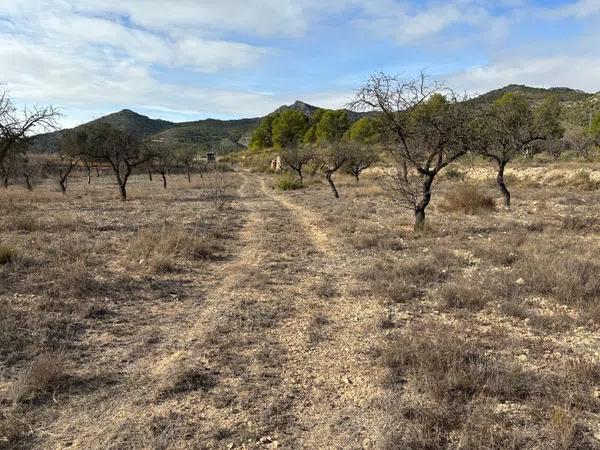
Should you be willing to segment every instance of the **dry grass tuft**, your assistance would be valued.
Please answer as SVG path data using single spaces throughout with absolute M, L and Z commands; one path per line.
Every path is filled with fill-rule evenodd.
M 447 283 L 440 287 L 439 292 L 441 302 L 444 307 L 448 309 L 458 309 L 479 310 L 483 308 L 489 300 L 489 293 L 476 281 L 464 278 L 460 278 Z
M 196 231 L 189 230 L 184 227 L 170 227 L 159 230 L 153 229 L 146 229 L 139 231 L 137 235 L 132 241 L 128 249 L 128 254 L 132 262 L 137 265 L 146 267 L 150 272 L 163 273 L 173 272 L 177 270 L 177 262 L 182 259 L 199 260 L 205 260 L 216 259 L 222 249 L 221 245 L 216 242 L 216 238 L 205 236 L 198 236 Z
M 66 376 L 64 358 L 59 354 L 43 353 L 33 360 L 28 370 L 12 384 L 11 397 L 16 403 L 35 400 L 56 390 L 64 383 Z
M 479 395 L 484 394 L 507 400 L 515 400 L 527 398 L 532 393 L 532 389 L 540 389 L 544 386 L 534 386 L 534 375 L 522 373 L 517 367 L 488 356 L 471 340 L 467 341 L 460 335 L 446 326 L 430 324 L 428 327 L 419 327 L 399 334 L 383 354 L 383 362 L 389 370 L 393 383 L 406 378 L 417 392 L 428 395 L 439 401 L 456 401 L 465 402 Z
M 490 212 L 496 210 L 495 199 L 482 193 L 476 188 L 469 185 L 463 184 L 456 186 L 445 194 L 439 205 L 439 210 L 447 212 L 460 212 L 465 214 L 474 215 Z
M 29 232 L 29 233 L 41 230 L 43 229 L 41 222 L 37 218 L 30 214 L 21 214 L 10 217 L 8 223 L 8 227 L 10 230 L 22 232 Z
M 14 247 L 4 244 L 0 244 L 0 265 L 5 264 L 11 263 L 16 261 L 18 257 L 18 253 Z
M 176 367 L 168 376 L 168 378 L 160 390 L 162 396 L 170 396 L 176 394 L 184 393 L 192 391 L 208 391 L 217 385 L 216 373 L 204 368 L 195 368 L 184 366 Z

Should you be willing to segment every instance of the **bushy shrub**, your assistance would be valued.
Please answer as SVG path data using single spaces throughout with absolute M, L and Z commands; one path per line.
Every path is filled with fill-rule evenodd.
M 493 198 L 482 193 L 472 186 L 466 185 L 458 185 L 453 189 L 446 193 L 442 201 L 439 206 L 442 211 L 451 212 L 461 212 L 465 214 L 474 215 L 495 210 L 496 205 Z
M 289 172 L 284 172 L 278 175 L 275 183 L 275 187 L 280 190 L 285 191 L 289 190 L 293 190 L 301 188 L 302 186 L 298 178 Z

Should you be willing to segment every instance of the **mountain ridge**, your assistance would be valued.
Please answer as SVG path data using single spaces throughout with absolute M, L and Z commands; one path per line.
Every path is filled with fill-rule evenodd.
M 292 105 L 283 105 L 265 116 L 226 120 L 208 118 L 195 121 L 173 122 L 161 119 L 154 119 L 126 108 L 120 111 L 111 113 L 73 128 L 83 127 L 91 123 L 106 122 L 124 131 L 134 131 L 145 137 L 155 136 L 182 143 L 196 145 L 200 151 L 214 150 L 225 153 L 246 148 L 253 132 L 264 117 L 286 110 L 293 109 L 310 116 L 320 108 L 297 99 Z M 532 104 L 538 104 L 548 95 L 556 95 L 563 108 L 562 121 L 576 128 L 586 127 L 590 114 L 600 113 L 600 92 L 594 94 L 566 87 L 540 88 L 516 84 L 510 84 L 501 88 L 490 91 L 468 100 L 482 104 L 490 104 L 506 93 L 514 92 L 522 95 Z M 35 147 L 37 151 L 54 151 L 58 146 L 61 130 L 36 137 Z M 346 110 L 352 122 L 369 114 Z

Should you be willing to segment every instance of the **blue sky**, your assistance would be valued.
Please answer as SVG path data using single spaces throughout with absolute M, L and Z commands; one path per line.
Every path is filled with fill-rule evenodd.
M 600 91 L 600 0 L 554 1 L 501 0 L 415 1 L 383 0 L 218 0 L 0 0 L 1 67 L 0 78 L 20 105 L 53 103 L 64 112 L 63 126 L 71 126 L 126 107 L 151 116 L 181 122 L 209 117 L 232 118 L 260 116 L 297 99 L 325 107 L 342 107 L 371 72 L 380 71 L 413 77 L 423 68 L 433 77 L 460 91 L 480 93 L 512 83 L 544 87 L 567 86 L 593 92 Z

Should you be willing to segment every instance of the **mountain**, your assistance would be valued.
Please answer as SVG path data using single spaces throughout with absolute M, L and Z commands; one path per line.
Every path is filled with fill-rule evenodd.
M 512 84 L 489 92 L 468 101 L 481 104 L 491 104 L 503 95 L 507 93 L 516 93 L 526 98 L 531 105 L 535 106 L 542 102 L 547 96 L 552 95 L 557 97 L 560 103 L 562 111 L 561 116 L 563 124 L 568 131 L 584 128 L 588 126 L 590 118 L 590 114 L 593 116 L 600 112 L 600 93 L 594 94 L 587 93 L 583 91 L 564 87 L 544 88 L 538 88 L 521 85 Z
M 241 149 L 247 146 L 251 134 L 258 125 L 262 119 L 260 118 L 250 118 L 252 119 L 224 120 L 209 119 L 183 123 L 174 124 L 171 128 L 165 130 L 155 135 L 157 137 L 164 138 L 170 141 L 183 142 L 195 144 L 200 148 L 216 150 L 220 152 L 227 152 Z
M 261 122 L 262 117 L 228 120 L 207 119 L 189 122 L 175 123 L 159 119 L 153 119 L 130 110 L 124 110 L 101 117 L 91 122 L 107 122 L 124 131 L 134 132 L 146 137 L 155 136 L 176 142 L 194 144 L 201 150 L 215 150 L 222 154 L 242 149 L 248 146 L 252 133 Z M 513 84 L 502 88 L 488 92 L 468 101 L 480 104 L 490 104 L 505 94 L 514 92 L 524 96 L 533 105 L 539 104 L 548 95 L 557 95 L 562 107 L 562 121 L 568 129 L 579 129 L 588 125 L 590 114 L 600 113 L 600 93 L 594 94 L 563 87 L 545 89 Z M 38 151 L 53 151 L 58 147 L 60 140 L 60 131 L 37 136 L 34 142 L 34 149 Z M 319 108 L 299 100 L 290 105 L 283 105 L 268 115 L 271 115 L 285 110 L 294 109 L 310 116 Z M 371 113 L 362 113 L 346 110 L 351 120 L 355 121 Z
M 128 109 L 124 109 L 124 110 L 101 117 L 88 123 L 88 124 L 92 124 L 100 122 L 108 123 L 118 129 L 125 131 L 134 131 L 140 135 L 145 137 L 153 135 L 177 125 L 175 123 L 159 119 L 152 119 L 146 116 L 137 113 Z
M 296 110 L 301 112 L 310 117 L 319 107 L 308 104 L 298 100 L 291 105 L 284 105 L 280 107 L 268 115 L 276 114 L 282 111 L 289 110 Z M 369 113 L 359 112 L 352 111 L 344 108 L 351 122 L 356 121 L 365 116 L 369 115 Z
M 537 104 L 544 100 L 549 95 L 555 95 L 561 103 L 566 102 L 572 102 L 584 100 L 593 95 L 582 91 L 564 87 L 544 88 L 536 88 L 523 85 L 511 84 L 499 89 L 493 90 L 474 98 L 472 101 L 479 103 L 483 103 L 490 104 L 507 93 L 515 93 L 524 97 L 533 105 Z

